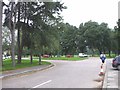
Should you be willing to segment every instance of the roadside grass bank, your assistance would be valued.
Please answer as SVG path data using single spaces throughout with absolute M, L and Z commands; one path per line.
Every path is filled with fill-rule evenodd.
M 48 58 L 42 58 L 42 60 L 61 60 L 74 61 L 78 61 L 87 59 L 89 57 L 82 57 L 84 58 L 76 57 L 50 57 Z
M 46 57 L 41 57 L 42 60 L 63 60 L 72 61 L 76 61 L 83 60 L 88 58 L 90 57 L 79 57 L 78 55 L 74 55 L 68 56 L 62 55 L 64 56 L 58 56 Z M 39 57 L 35 56 L 34 55 L 33 59 L 39 59 Z M 23 58 L 30 58 L 30 56 L 26 57 Z
M 109 57 L 109 54 L 105 54 L 106 56 L 106 58 L 114 58 L 118 55 L 114 54 L 111 54 Z M 94 55 L 92 56 L 94 57 L 100 57 L 100 55 L 96 54 Z
M 33 63 L 31 65 L 30 60 L 26 59 L 25 60 L 23 59 L 21 63 L 22 64 L 17 64 L 17 62 L 15 67 L 12 66 L 12 60 L 10 59 L 5 59 L 7 60 L 3 60 L 3 62 L 2 71 L 13 70 L 19 69 L 23 68 L 36 66 L 40 66 L 38 60 L 33 60 Z M 41 61 L 41 65 L 50 65 L 52 63 L 45 61 Z M 17 61 L 17 60 L 16 59 L 16 61 Z

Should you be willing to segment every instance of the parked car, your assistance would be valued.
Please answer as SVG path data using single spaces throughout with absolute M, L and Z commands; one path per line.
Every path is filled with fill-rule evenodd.
M 82 57 L 88 57 L 88 55 L 83 53 L 79 53 L 79 55 L 77 56 Z
M 44 58 L 49 58 L 49 55 L 48 54 L 44 54 L 43 57 Z
M 113 67 L 118 69 L 119 71 L 120 69 L 120 56 L 115 57 L 112 61 L 112 65 Z
M 74 56 L 69 54 L 67 55 L 65 56 L 69 58 L 73 57 Z

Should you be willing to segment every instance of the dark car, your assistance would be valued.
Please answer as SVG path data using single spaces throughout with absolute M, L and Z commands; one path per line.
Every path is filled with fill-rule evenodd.
M 118 56 L 114 58 L 112 62 L 112 65 L 113 67 L 118 69 L 119 71 L 120 69 L 120 56 Z

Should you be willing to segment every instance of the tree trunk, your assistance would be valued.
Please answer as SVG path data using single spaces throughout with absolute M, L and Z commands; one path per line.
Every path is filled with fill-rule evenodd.
M 15 36 L 14 29 L 11 33 L 12 37 L 12 43 L 11 47 L 12 53 L 12 64 L 14 68 L 15 66 L 15 47 L 14 49 L 15 45 L 14 42 L 15 44 Z
M 92 52 L 92 56 L 94 56 L 94 50 L 95 49 L 91 48 Z
M 99 52 L 100 55 L 102 51 L 101 50 L 98 46 L 97 48 Z
M 111 51 L 109 49 L 109 57 L 111 57 Z
M 11 10 L 10 14 L 9 25 L 11 33 L 12 40 L 11 47 L 12 57 L 11 55 L 12 61 L 12 66 L 15 67 L 15 26 L 16 22 L 15 24 L 16 20 L 16 15 L 14 16 L 13 27 L 12 27 L 11 23 L 12 25 L 12 20 L 13 8 L 14 2 L 12 2 Z
M 41 65 L 41 54 L 39 54 L 39 65 Z
M 17 42 L 18 46 L 18 64 L 21 64 L 21 58 L 22 52 L 20 42 L 20 24 L 19 26 L 20 22 L 20 2 L 18 2 L 18 35 L 17 39 L 18 43 Z
M 32 65 L 33 61 L 32 50 L 30 50 L 30 62 Z

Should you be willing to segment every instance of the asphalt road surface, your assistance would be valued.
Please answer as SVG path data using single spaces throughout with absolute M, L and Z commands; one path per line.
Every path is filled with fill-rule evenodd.
M 2 80 L 2 87 L 5 88 L 96 88 L 98 87 L 100 83 L 95 81 L 99 77 L 98 75 L 100 71 L 100 68 L 101 62 L 99 58 L 93 57 L 95 58 L 90 58 L 86 60 L 78 61 L 61 61 L 63 60 L 55 61 L 50 61 L 55 64 L 55 66 L 46 70 L 40 71 L 34 73 L 22 75 L 8 78 Z

